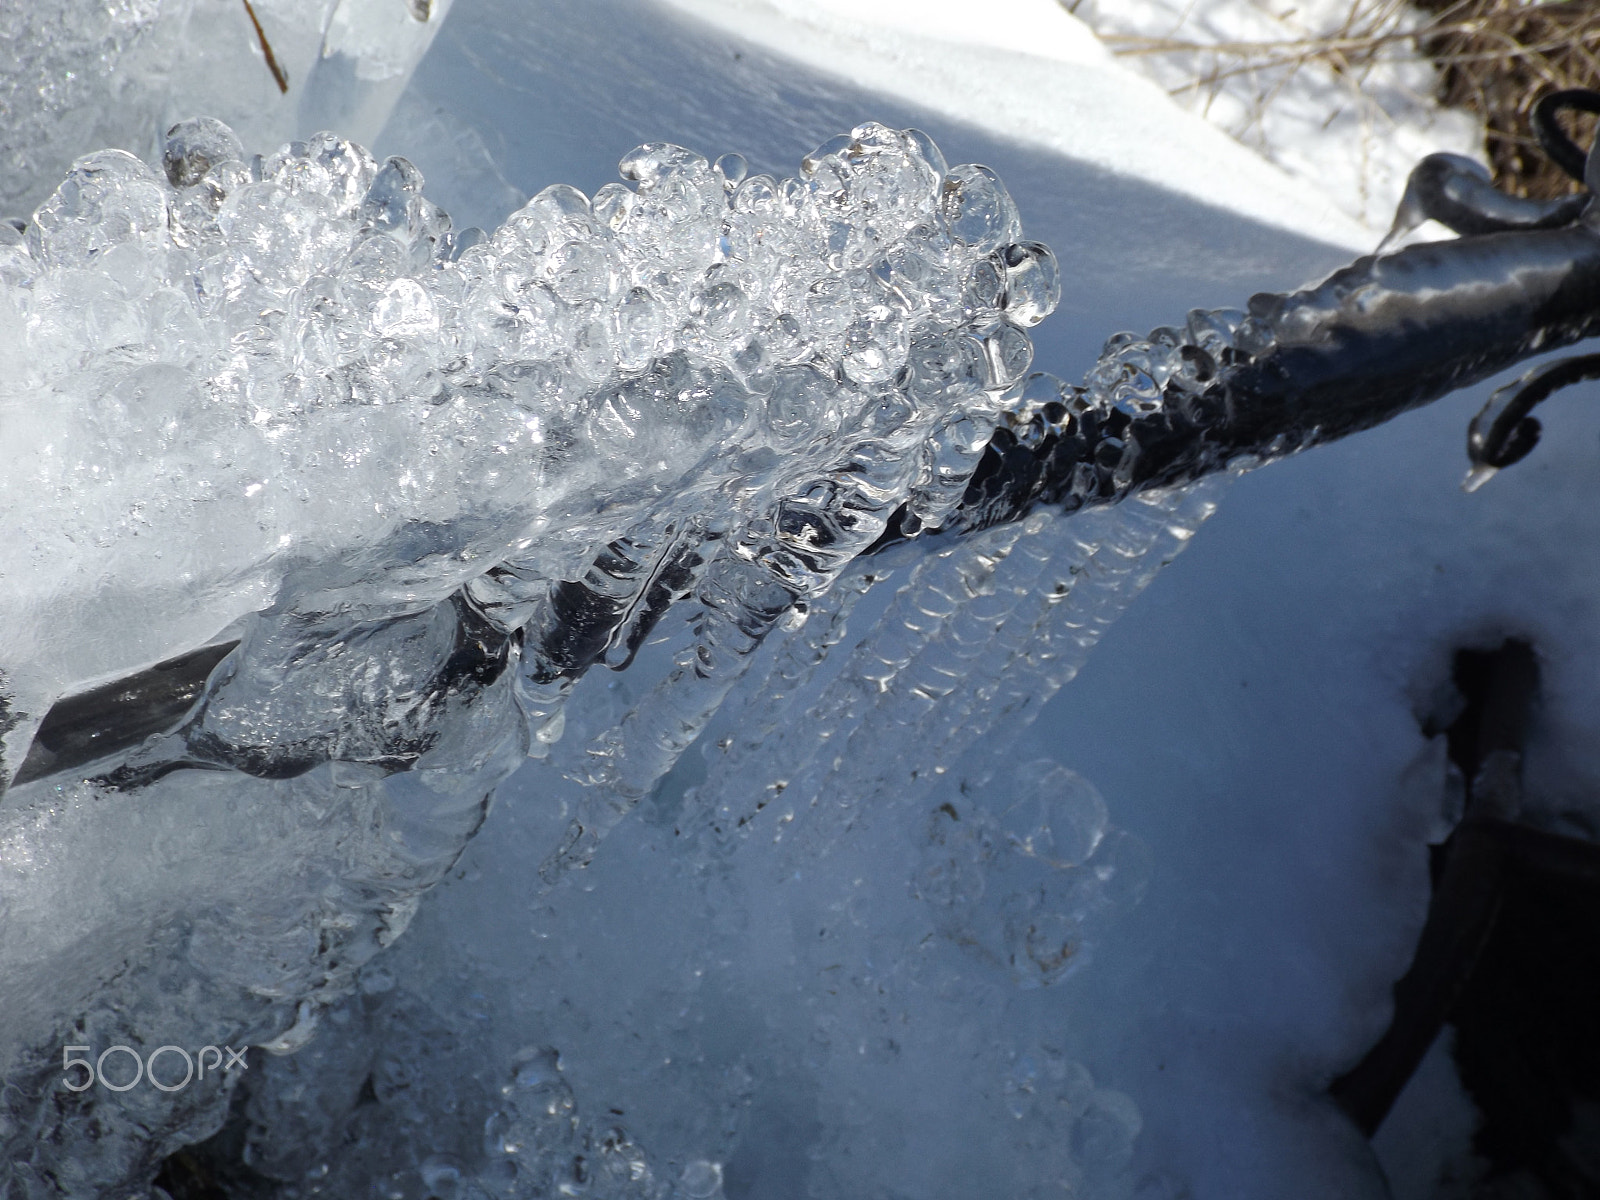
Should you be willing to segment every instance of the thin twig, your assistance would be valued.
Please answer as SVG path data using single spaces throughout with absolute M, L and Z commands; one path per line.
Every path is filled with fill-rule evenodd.
M 269 41 L 252 5 L 250 0 L 243 0 L 244 7 L 253 26 L 263 52 L 266 64 L 282 94 L 286 94 L 289 86 L 287 74 L 277 61 Z

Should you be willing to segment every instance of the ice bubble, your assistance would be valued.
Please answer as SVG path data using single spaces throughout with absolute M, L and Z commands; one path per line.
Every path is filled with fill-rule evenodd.
M 1050 759 L 1033 762 L 1017 772 L 1017 789 L 1014 800 L 1000 813 L 1000 823 L 1012 845 L 1024 854 L 1058 867 L 1076 866 L 1088 860 L 1098 849 L 1108 828 L 1108 808 L 1101 794 L 1087 779 Z
M 421 226 L 424 178 L 420 170 L 404 158 L 392 155 L 377 172 L 361 203 L 359 214 L 365 226 L 374 231 L 388 233 L 407 242 L 412 241 Z
M 1086 1167 L 1104 1170 L 1120 1168 L 1131 1159 L 1135 1142 L 1142 1128 L 1143 1120 L 1136 1103 L 1124 1093 L 1100 1087 L 1091 1094 L 1073 1127 L 1070 1142 L 1074 1158 Z
M 328 194 L 341 215 L 352 214 L 368 193 L 378 172 L 377 163 L 365 148 L 332 133 L 321 132 L 304 142 L 305 158 L 319 167 L 327 180 Z
M 795 366 L 776 369 L 767 401 L 767 419 L 781 446 L 797 444 L 820 435 L 825 437 L 837 431 L 843 419 L 843 409 L 839 402 L 836 383 L 812 366 Z
M 36 212 L 28 230 L 29 247 L 37 259 L 57 269 L 100 270 L 108 252 L 123 246 L 135 247 L 152 255 L 160 252 L 166 237 L 168 194 L 153 171 L 138 158 L 121 150 L 106 150 L 80 158 L 56 192 Z
M 1150 850 L 1141 838 L 1126 830 L 1117 829 L 1108 832 L 1089 867 L 1099 882 L 1099 892 L 1107 903 L 1120 908 L 1131 908 L 1140 902 L 1148 885 L 1152 869 Z
M 945 178 L 940 203 L 940 215 L 952 236 L 976 252 L 985 254 L 1017 239 L 1020 234 L 1020 223 L 1014 203 L 998 177 L 985 166 L 960 166 L 952 169 Z
M 1029 328 L 1039 323 L 1058 306 L 1061 295 L 1061 284 L 1058 264 L 1053 252 L 1041 243 L 1011 244 L 998 252 L 1004 265 L 1005 295 L 1003 304 L 1007 317 L 1021 327 Z
M 375 333 L 382 337 L 423 337 L 438 330 L 439 321 L 432 299 L 418 282 L 409 278 L 400 278 L 390 284 L 374 308 L 372 326 Z
M 242 161 L 245 157 L 244 147 L 231 128 L 215 118 L 202 117 L 179 122 L 167 131 L 163 151 L 163 165 L 167 178 L 174 188 L 187 188 L 200 183 L 214 166 L 231 161 Z
M 988 387 L 993 390 L 1005 390 L 1026 374 L 1032 361 L 1033 347 L 1026 334 L 1015 325 L 1003 321 L 997 323 L 984 334 L 983 343 L 988 369 Z
M 748 169 L 748 163 L 742 155 L 731 153 L 719 157 L 713 165 L 714 170 L 720 175 L 730 189 L 737 188 L 745 179 Z
M 721 1164 L 701 1159 L 692 1161 L 685 1165 L 679 1180 L 679 1194 L 689 1200 L 712 1200 L 722 1194 L 723 1172 Z

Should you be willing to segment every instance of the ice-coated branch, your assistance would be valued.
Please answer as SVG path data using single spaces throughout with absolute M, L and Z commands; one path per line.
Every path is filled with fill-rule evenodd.
M 552 681 L 637 642 L 665 604 L 698 590 L 740 596 L 777 588 L 793 602 L 821 589 L 898 516 L 901 530 L 938 524 L 959 501 L 1009 387 L 1024 376 L 1032 353 L 1025 330 L 1052 309 L 1060 289 L 1049 250 L 1021 241 L 1015 207 L 983 167 L 947 167 L 927 138 L 868 125 L 819 149 L 786 181 L 665 145 L 644 146 L 622 160 L 624 178 L 588 199 L 569 187 L 549 187 L 492 236 L 453 230 L 405 159 L 378 164 L 355 144 L 327 135 L 252 159 L 221 123 L 199 119 L 174 128 L 160 175 L 121 151 L 89 156 L 0 252 L 0 320 L 9 328 L 0 409 L 16 468 L 0 482 L 0 520 L 19 551 L 4 568 L 13 601 L 0 616 L 0 647 L 16 729 L 7 747 L 15 764 L 50 700 L 83 681 L 202 644 L 258 610 L 317 629 L 387 626 L 447 601 L 478 614 L 500 641 L 525 628 L 530 673 Z M 368 682 L 361 698 L 330 682 L 325 713 L 295 701 L 293 715 L 216 729 L 216 704 L 191 740 L 195 754 L 272 774 L 330 756 L 405 765 L 402 735 L 327 731 L 413 681 Z
M 1301 293 L 1253 298 L 1249 312 L 1193 310 L 1183 326 L 1113 337 L 1081 386 L 1029 371 L 1028 329 L 1054 308 L 1061 286 L 1050 250 L 1025 240 L 1006 190 L 984 167 L 947 167 L 927 137 L 869 124 L 821 148 L 782 182 L 662 144 L 638 148 L 592 201 L 569 187 L 549 187 L 492 236 L 454 231 L 403 158 L 378 165 L 359 147 L 328 134 L 251 161 L 226 126 L 200 119 L 173 129 L 161 177 L 119 151 L 88 157 L 5 249 L 1 316 L 19 330 L 0 414 L 34 468 L 0 482 L 0 513 L 29 551 L 11 575 L 25 601 L 0 619 L 12 714 L 8 748 L 22 781 L 130 746 L 145 721 L 68 705 L 41 728 L 44 705 L 85 679 L 230 635 L 255 610 L 294 615 L 336 642 L 344 625 L 384 628 L 445 602 L 482 628 L 431 668 L 358 698 L 328 682 L 326 712 L 289 700 L 292 718 L 198 717 L 147 769 L 202 762 L 276 776 L 331 759 L 411 766 L 426 736 L 367 730 L 341 713 L 390 710 L 393 689 L 432 698 L 498 675 L 514 648 L 535 687 L 557 690 L 598 661 L 624 665 L 666 610 L 685 597 L 738 596 L 711 604 L 753 639 L 822 592 L 855 557 L 928 530 L 969 533 L 1049 504 L 1071 511 L 1260 461 L 1372 426 L 1533 352 L 1585 336 L 1594 323 L 1597 241 L 1586 223 L 1497 231 L 1497 210 L 1472 211 L 1473 237 L 1361 260 Z M 277 696 L 281 664 L 251 686 Z M 131 607 L 147 616 L 129 639 Z

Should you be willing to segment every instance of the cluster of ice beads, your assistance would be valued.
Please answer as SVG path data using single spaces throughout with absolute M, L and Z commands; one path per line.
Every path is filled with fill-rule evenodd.
M 130 603 L 184 620 L 135 654 L 143 660 L 192 644 L 273 594 L 296 563 L 339 564 L 319 587 L 364 585 L 401 564 L 409 599 L 439 598 L 508 555 L 545 577 L 575 577 L 601 546 L 644 518 L 696 510 L 805 592 L 869 542 L 896 506 L 909 502 L 916 522 L 934 523 L 955 503 L 994 422 L 1000 394 L 1027 372 L 1032 350 L 1025 330 L 1053 308 L 1060 286 L 1050 250 L 1023 241 L 1013 201 L 984 167 L 947 167 L 927 137 L 869 123 L 808 156 L 796 178 L 748 177 L 736 155 L 716 162 L 664 143 L 642 146 L 621 160 L 624 178 L 589 199 L 567 186 L 548 187 L 492 235 L 454 230 L 405 159 L 379 161 L 331 133 L 251 157 L 221 122 L 195 119 L 171 131 L 162 174 L 119 150 L 84 157 L 24 229 L 0 231 L 0 425 L 17 468 L 0 481 L 0 522 L 21 549 L 5 573 L 30 608 L 94 592 L 94 610 L 52 616 L 80 644 L 128 623 Z M 833 510 L 853 504 L 872 511 L 831 554 L 812 555 Z M 37 628 L 0 630 L 7 663 L 58 634 Z M 424 563 L 409 548 L 416 528 L 430 530 Z M 784 502 L 801 503 L 805 520 L 784 520 Z
M 1104 428 L 1167 412 L 1203 428 L 1217 416 L 1204 407 L 1217 402 L 1209 387 L 1226 368 L 1269 353 L 1275 341 L 1270 323 L 1234 309 L 1191 310 L 1182 326 L 1161 326 L 1143 336 L 1123 331 L 1109 337 L 1081 385 L 1068 384 L 1048 373 L 1033 373 L 1007 395 L 1003 422 L 1024 446 L 1038 446 L 1048 435 L 1069 429 L 1073 417 L 1091 413 Z

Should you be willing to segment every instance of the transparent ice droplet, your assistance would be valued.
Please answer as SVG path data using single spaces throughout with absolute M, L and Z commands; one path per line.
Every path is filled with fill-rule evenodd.
M 546 222 L 553 227 L 565 226 L 574 232 L 587 232 L 591 227 L 592 205 L 583 192 L 573 186 L 564 184 L 554 184 L 545 188 L 530 200 L 524 211 L 541 214 Z
M 746 178 L 740 183 L 733 196 L 733 209 L 742 213 L 767 213 L 777 209 L 782 201 L 777 181 L 771 176 L 763 174 Z
M 326 195 L 331 191 L 331 181 L 326 170 L 314 160 L 306 143 L 294 140 L 263 162 L 261 172 L 263 181 L 276 183 L 291 193 L 314 192 Z
M 604 184 L 594 195 L 591 205 L 594 216 L 606 226 L 614 231 L 621 229 L 635 206 L 636 196 L 632 189 L 619 182 Z
M 700 1159 L 687 1163 L 680 1176 L 677 1193 L 687 1200 L 714 1200 L 722 1194 L 723 1182 L 723 1170 L 721 1164 Z
M 1024 854 L 1063 868 L 1083 863 L 1093 855 L 1106 835 L 1109 819 L 1107 805 L 1098 790 L 1086 778 L 1051 760 L 1042 758 L 1018 770 L 1012 802 L 1000 814 L 1000 824 L 1012 846 Z
M 1023 328 L 1032 328 L 1055 310 L 1061 299 L 1061 282 L 1058 262 L 1049 247 L 1041 243 L 1012 243 L 999 251 L 1004 267 L 1005 288 L 1004 309 L 1008 320 Z
M 918 477 L 902 520 L 902 528 L 909 533 L 940 525 L 957 506 L 965 494 L 973 471 L 994 430 L 993 420 L 966 412 L 959 412 L 942 420 L 923 443 Z
M 1275 340 L 1272 324 L 1255 316 L 1245 317 L 1234 332 L 1234 344 L 1236 349 L 1252 356 L 1260 356 L 1266 354 L 1273 347 Z
M 806 315 L 814 337 L 836 337 L 849 328 L 855 317 L 854 297 L 844 278 L 834 275 L 827 275 L 812 284 L 805 299 Z
M 713 176 L 710 164 L 703 156 L 671 143 L 647 143 L 632 150 L 620 160 L 618 169 L 622 179 L 638 182 L 641 192 L 651 191 L 674 181 L 703 181 L 714 180 L 718 194 L 723 191 L 721 180 Z
M 1007 289 L 1005 266 L 998 251 L 975 262 L 969 273 L 965 292 L 964 311 L 971 319 L 979 321 L 994 319 L 1005 301 Z
M 951 236 L 979 253 L 987 253 L 1016 240 L 1020 232 L 1020 222 L 1015 205 L 1001 181 L 989 168 L 977 165 L 963 165 L 952 168 L 944 180 L 940 201 L 940 215 Z
M 471 226 L 464 229 L 452 231 L 448 236 L 448 243 L 445 248 L 449 262 L 459 261 L 462 255 L 474 247 L 485 243 L 488 239 L 488 235 L 481 227 Z
M 735 189 L 743 182 L 748 170 L 747 160 L 741 155 L 733 153 L 720 156 L 713 165 L 713 169 L 720 175 L 730 189 Z
M 378 163 L 364 147 L 330 132 L 318 132 L 305 141 L 307 156 L 324 171 L 329 182 L 329 196 L 341 214 L 353 214 L 366 195 L 378 172 Z
M 987 385 L 987 360 L 980 340 L 961 331 L 941 334 L 923 334 L 912 341 L 907 358 L 909 377 L 905 387 L 919 402 L 936 403 L 974 395 Z
M 390 284 L 374 308 L 372 326 L 374 332 L 383 337 L 398 338 L 413 338 L 426 336 L 439 328 L 439 319 L 431 295 L 415 280 L 407 277 L 396 280 Z
M 376 174 L 361 203 L 360 215 L 366 225 L 374 231 L 393 234 L 409 242 L 419 222 L 424 178 L 421 171 L 406 159 L 392 155 Z
M 548 257 L 545 272 L 550 287 L 562 300 L 574 304 L 608 299 L 616 280 L 616 272 L 605 246 L 585 239 L 575 239 L 554 250 Z
M 1100 358 L 1108 358 L 1123 348 L 1137 342 L 1145 341 L 1138 334 L 1124 330 L 1110 335 L 1103 344 L 1100 353 Z
M 819 146 L 803 158 L 800 165 L 801 174 L 808 177 L 815 176 L 819 170 L 824 169 L 827 160 L 848 153 L 855 139 L 850 134 L 842 134 L 834 137 Z
M 56 191 L 35 213 L 26 235 L 31 254 L 55 267 L 94 268 L 100 258 L 116 247 L 129 245 L 148 255 L 156 254 L 166 241 L 168 218 L 168 192 L 154 172 L 138 158 L 121 150 L 106 150 L 80 158 Z
M 163 168 L 173 188 L 185 188 L 198 184 L 214 166 L 223 162 L 244 160 L 245 151 L 241 141 L 228 125 L 214 118 L 202 117 L 179 122 L 168 130 L 163 144 Z
M 1031 372 L 1010 388 L 1004 395 L 1004 415 L 1013 430 L 1021 437 L 1023 428 L 1035 429 L 1041 437 L 1047 428 L 1059 432 L 1067 430 L 1076 411 L 1075 389 L 1056 376 L 1047 372 Z
M 1132 415 L 1154 412 L 1165 406 L 1165 385 L 1184 365 L 1184 359 L 1172 348 L 1137 340 L 1129 340 L 1106 352 L 1085 378 L 1094 403 L 1101 407 L 1118 409 Z
M 1246 317 L 1242 311 L 1227 309 L 1211 310 L 1195 309 L 1188 313 L 1186 327 L 1189 341 L 1215 357 L 1232 346 L 1235 332 Z
M 949 170 L 948 164 L 942 152 L 930 136 L 921 130 L 913 128 L 904 132 L 909 145 L 936 174 L 942 177 L 948 174 Z
M 636 287 L 629 291 L 614 310 L 615 342 L 620 365 L 627 369 L 643 368 L 661 349 L 668 331 L 668 312 L 646 288 Z
M 1025 333 L 1007 321 L 1002 321 L 982 339 L 989 367 L 988 388 L 1000 390 L 1009 387 L 1025 376 L 1032 361 L 1033 349 L 1031 341 Z
M 1151 852 L 1143 840 L 1127 830 L 1112 829 L 1105 836 L 1089 866 L 1097 880 L 1099 893 L 1107 903 L 1125 909 L 1135 907 L 1142 900 L 1153 870 Z
M 1123 1167 L 1131 1160 L 1135 1142 L 1142 1130 L 1142 1117 L 1135 1102 L 1122 1092 L 1098 1087 L 1091 1095 L 1073 1127 L 1070 1140 L 1073 1157 L 1083 1166 L 1104 1171 Z
M 744 290 L 731 279 L 712 277 L 691 293 L 689 311 L 709 338 L 718 343 L 724 342 L 744 326 L 748 307 L 748 298 Z
M 889 312 L 877 320 L 863 319 L 853 322 L 844 333 L 841 365 L 847 377 L 858 384 L 883 383 L 893 379 L 905 363 L 909 345 L 906 323 L 896 312 Z
M 788 312 L 777 313 L 766 309 L 760 309 L 752 321 L 757 335 L 760 339 L 771 362 L 777 364 L 794 364 L 803 361 L 811 356 L 811 351 L 803 330 L 796 318 Z
M 842 417 L 835 383 L 812 366 L 794 366 L 774 371 L 772 389 L 767 399 L 768 424 L 781 446 L 827 437 L 838 430 Z

